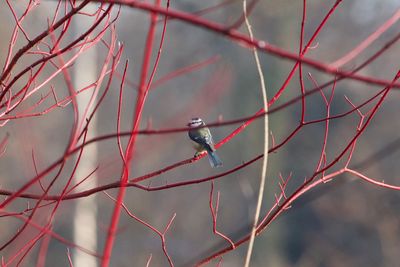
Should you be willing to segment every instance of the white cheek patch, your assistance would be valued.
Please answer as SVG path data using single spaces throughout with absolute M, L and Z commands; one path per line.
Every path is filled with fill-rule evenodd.
M 190 125 L 190 127 L 194 127 L 192 128 L 197 127 L 201 126 L 202 123 L 200 122 L 192 122 Z

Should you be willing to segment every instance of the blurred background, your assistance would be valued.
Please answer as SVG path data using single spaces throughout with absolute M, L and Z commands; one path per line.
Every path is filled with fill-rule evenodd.
M 328 183 L 317 186 L 300 198 L 257 238 L 251 266 L 397 266 L 400 247 L 400 196 L 398 192 L 377 187 L 344 173 Z M 174 19 L 170 19 L 154 84 L 145 103 L 141 127 L 158 129 L 184 127 L 191 117 L 200 117 L 207 123 L 250 116 L 263 107 L 259 81 L 251 50 L 221 35 Z M 191 266 L 204 257 L 230 244 L 212 233 L 212 219 L 209 207 L 210 186 L 209 182 L 161 191 L 148 192 L 128 187 L 124 202 L 132 213 L 162 231 L 175 212 L 176 216 L 166 236 L 167 250 L 176 266 Z M 11 120 L 0 129 L 1 138 L 9 134 L 7 149 L 0 159 L 0 188 L 15 191 L 35 176 L 32 152 L 40 172 L 64 154 L 73 122 L 73 111 L 70 105 L 39 116 Z M 324 27 L 306 56 L 327 64 L 335 62 L 354 48 L 400 10 L 400 3 L 396 0 L 354 0 L 342 2 Z M 398 90 L 392 90 L 363 135 L 359 138 L 349 167 L 377 180 L 399 185 L 400 111 Z M 269 156 L 267 182 L 262 217 L 270 209 L 280 191 L 278 184 L 280 173 L 284 178 L 293 175 L 285 193 L 289 195 L 314 173 L 321 153 L 325 129 L 325 122 L 305 126 L 287 143 Z M 215 191 L 221 191 L 217 229 L 235 241 L 249 232 L 255 210 L 261 166 L 259 162 L 215 181 Z M 122 6 L 116 24 L 117 40 L 125 47 L 117 73 L 122 74 L 125 60 L 129 58 L 128 81 L 124 92 L 121 131 L 130 131 L 149 21 L 149 13 Z M 231 169 L 261 154 L 263 150 L 263 120 L 259 118 L 217 151 L 224 164 L 222 168 L 212 169 L 206 159 L 177 168 L 141 184 L 154 186 L 211 176 Z M 259 1 L 250 16 L 256 38 L 292 52 L 298 53 L 303 1 Z M 135 221 L 122 212 L 110 266 L 145 266 L 151 254 L 151 266 L 168 266 L 159 237 L 143 225 Z M 132 179 L 194 156 L 193 146 L 185 132 L 164 135 L 142 135 L 138 137 L 131 169 Z M 93 166 L 82 169 L 77 178 L 81 180 L 97 167 L 97 184 L 101 185 L 119 181 L 122 165 L 116 139 L 97 143 L 94 156 L 84 157 L 81 165 Z M 332 115 L 343 113 L 351 108 L 345 96 L 357 105 L 362 103 L 384 88 L 346 79 L 337 83 L 330 111 Z M 325 158 L 329 164 L 344 149 L 356 132 L 360 117 L 353 113 L 345 117 L 331 121 Z M 97 136 L 116 132 L 120 76 L 116 75 L 107 96 L 97 112 L 97 124 L 91 129 Z M 301 102 L 297 102 L 270 115 L 271 142 L 280 143 L 300 124 Z M 279 90 L 295 63 L 272 55 L 260 53 L 269 98 Z M 391 81 L 399 69 L 400 48 L 398 41 L 358 74 Z M 114 202 L 103 193 L 86 197 L 93 200 L 95 213 L 96 251 L 102 253 Z M 77 200 L 62 201 L 58 209 L 51 230 L 73 242 Z M 40 1 L 24 21 L 23 26 L 32 38 L 46 29 L 47 19 L 53 16 L 57 5 L 56 1 Z M 231 26 L 242 15 L 242 1 L 230 1 L 201 15 L 204 18 Z M 305 43 L 310 38 L 335 1 L 307 1 L 307 16 L 305 24 Z M 398 21 L 358 56 L 343 66 L 343 70 L 352 71 L 400 33 Z M 3 1 L 0 5 L 0 63 L 4 64 L 15 22 L 9 7 Z M 51 238 L 44 266 L 68 266 L 67 246 Z M 34 104 L 54 86 L 59 100 L 69 94 L 63 75 L 58 75 L 13 114 Z M 320 93 L 314 93 L 306 98 L 306 121 L 326 117 L 326 107 Z M 174 0 L 169 8 L 189 12 L 197 12 L 224 2 L 215 0 L 195 1 Z M 0 251 L 0 255 L 7 259 L 16 253 L 38 231 L 29 226 L 10 246 Z M 7 242 L 24 223 L 17 218 L 5 217 L 0 220 L 1 244 Z M 247 244 L 223 256 L 222 266 L 243 266 Z M 271 108 L 283 104 L 301 94 L 297 72 L 282 96 Z M 315 87 L 307 72 L 321 85 L 334 77 L 303 66 L 306 91 Z M 59 194 L 71 173 L 75 159 L 70 158 L 50 194 Z M 81 15 L 73 18 L 74 25 L 65 43 L 89 28 Z M 70 73 L 80 86 L 90 85 L 96 79 L 84 69 Z M 103 43 L 93 47 L 97 72 L 103 65 L 108 50 Z M 211 128 L 216 143 L 235 130 L 238 125 Z M 40 241 L 25 258 L 20 266 L 32 266 L 37 263 Z M 19 212 L 36 201 L 19 199 L 7 208 L 7 212 Z M 37 55 L 23 57 L 13 73 L 23 70 Z M 51 210 L 42 207 L 33 218 L 44 223 Z M 156 58 L 163 22 L 159 20 L 152 61 Z M 186 72 L 166 81 L 156 82 L 178 70 L 186 68 Z M 43 82 L 55 69 L 49 65 L 37 80 Z M 26 1 L 11 4 L 19 15 L 23 12 Z M 345 157 L 326 172 L 331 172 L 344 168 Z M 14 53 L 28 42 L 22 37 L 17 40 Z M 28 191 L 40 195 L 42 189 L 37 184 Z M 43 178 L 43 184 L 49 184 L 56 171 Z M 208 63 L 189 71 L 186 67 L 203 62 Z M 55 103 L 50 97 L 40 107 L 45 107 Z M 78 192 L 92 187 L 89 183 L 83 183 Z M 112 196 L 117 196 L 117 189 L 106 191 Z M 373 105 L 368 105 L 360 111 L 367 113 Z M 329 98 L 331 91 L 329 87 L 323 90 Z M 238 30 L 246 32 L 243 24 Z M 124 148 L 129 139 L 123 139 Z M 103 39 L 109 40 L 109 32 Z

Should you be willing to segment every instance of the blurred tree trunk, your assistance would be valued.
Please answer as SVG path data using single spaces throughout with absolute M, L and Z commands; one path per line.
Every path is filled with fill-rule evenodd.
M 74 243 L 78 244 L 92 251 L 97 251 L 97 212 L 96 195 L 77 199 L 76 204 L 73 229 L 73 233 Z M 85 51 L 76 62 L 73 69 L 73 82 L 76 89 L 86 86 L 97 79 L 97 60 L 96 49 L 95 46 Z M 96 168 L 98 150 L 97 143 L 87 147 L 86 146 L 75 177 L 75 184 L 85 177 Z M 81 251 L 75 249 L 73 256 L 73 266 L 80 267 L 97 267 L 97 262 L 96 258 Z M 79 117 L 80 123 L 87 119 L 84 115 L 87 106 L 93 93 L 93 90 L 88 90 L 80 94 L 78 99 Z M 86 16 L 80 16 L 79 19 L 74 21 L 74 25 L 77 35 L 91 26 L 93 19 Z M 89 139 L 97 135 L 97 116 L 95 115 L 91 121 L 87 137 Z M 86 188 L 93 188 L 97 186 L 97 176 L 95 172 L 84 184 Z M 91 5 L 84 10 L 91 13 L 96 10 L 95 5 Z

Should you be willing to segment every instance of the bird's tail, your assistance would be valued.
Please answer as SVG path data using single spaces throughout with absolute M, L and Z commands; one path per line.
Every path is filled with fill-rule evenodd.
M 216 152 L 209 150 L 208 151 L 208 156 L 210 164 L 214 169 L 214 167 L 218 167 L 222 166 L 222 162 L 221 160 L 216 153 Z

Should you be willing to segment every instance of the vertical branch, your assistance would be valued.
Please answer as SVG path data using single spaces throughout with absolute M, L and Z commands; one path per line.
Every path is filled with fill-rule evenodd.
M 44 267 L 45 265 L 47 255 L 50 241 L 51 241 L 51 237 L 49 235 L 45 235 L 41 242 L 39 250 L 38 255 L 36 266 L 37 267 Z
M 332 7 L 328 12 L 322 21 L 318 26 L 314 33 L 303 49 L 300 58 L 303 59 L 303 57 L 311 46 L 311 45 L 314 41 L 320 32 L 324 27 L 328 20 L 334 12 L 338 6 L 343 0 L 337 0 Z M 281 96 L 286 87 L 287 87 L 295 72 L 299 66 L 300 61 L 298 60 L 293 67 L 285 81 L 282 85 L 280 89 L 278 91 L 272 98 L 269 103 L 270 106 Z
M 299 62 L 299 79 L 301 91 L 301 124 L 304 124 L 306 108 L 305 93 L 305 88 L 304 84 L 303 73 L 302 62 Z M 304 33 L 304 29 L 306 17 L 306 0 L 303 0 L 303 4 L 302 17 L 300 33 L 299 50 L 299 55 L 301 58 L 303 47 Z
M 269 135 L 268 137 L 269 129 L 268 102 L 265 82 L 257 50 L 257 48 L 253 46 L 252 49 L 260 81 L 261 92 L 262 94 L 264 111 L 266 114 L 264 117 L 264 154 L 262 166 L 258 196 L 257 204 L 251 233 L 247 252 L 244 266 L 247 267 L 249 266 L 253 248 L 257 227 L 258 222 L 260 215 L 264 192 L 266 177 L 268 159 Z M 247 14 L 247 1 L 243 0 L 243 13 L 246 25 L 251 41 L 254 39 L 251 25 L 248 19 Z
M 110 259 L 118 223 L 120 218 L 121 208 L 126 190 L 126 186 L 128 182 L 130 171 L 130 164 L 133 154 L 137 135 L 136 133 L 139 127 L 144 104 L 150 88 L 152 79 L 146 84 L 150 63 L 155 32 L 157 23 L 158 13 L 152 11 L 151 16 L 151 21 L 145 46 L 145 50 L 140 78 L 139 88 L 131 132 L 132 134 L 127 145 L 124 157 L 126 162 L 125 162 L 122 175 L 121 174 L 120 186 L 117 197 L 108 232 L 101 265 L 103 267 L 109 266 Z M 162 38 L 157 59 L 155 63 L 152 76 L 154 75 L 160 56 L 162 45 L 164 38 Z M 162 0 L 155 0 L 155 6 L 159 7 Z M 164 24 L 163 35 L 164 36 L 166 28 Z

